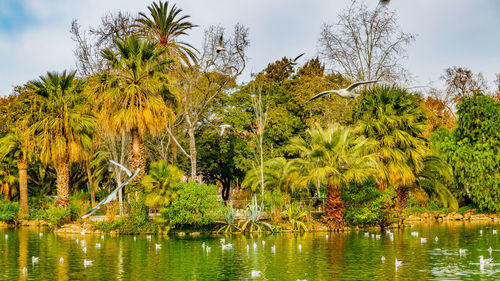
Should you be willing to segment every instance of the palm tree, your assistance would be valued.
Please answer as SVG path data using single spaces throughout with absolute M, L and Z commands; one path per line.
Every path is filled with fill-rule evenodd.
M 425 156 L 430 153 L 423 134 L 426 128 L 426 114 L 419 105 L 419 97 L 409 93 L 402 89 L 387 87 L 382 87 L 369 90 L 363 93 L 362 99 L 353 109 L 353 119 L 356 124 L 361 127 L 364 135 L 377 141 L 377 150 L 381 166 L 378 184 L 382 189 L 388 186 L 395 186 L 397 194 L 396 209 L 399 215 L 401 210 L 406 207 L 410 189 L 417 180 L 417 175 L 423 170 Z
M 299 154 L 299 158 L 293 160 L 298 169 L 304 171 L 299 177 L 297 182 L 305 186 L 315 185 L 318 181 L 322 183 L 326 183 L 328 188 L 325 215 L 325 220 L 331 229 L 335 230 L 339 230 L 343 229 L 345 225 L 344 216 L 345 209 L 341 194 L 341 187 L 352 182 L 360 184 L 365 182 L 369 179 L 374 176 L 377 165 L 376 160 L 376 154 L 372 152 L 374 147 L 374 143 L 363 136 L 359 134 L 359 128 L 346 127 L 336 124 L 324 129 L 318 126 L 312 129 L 307 130 L 307 138 L 297 137 L 291 140 L 290 150 Z
M 182 179 L 183 175 L 182 171 L 173 165 L 169 165 L 164 159 L 151 164 L 151 167 L 148 174 L 142 179 L 142 183 L 145 188 L 146 197 L 145 198 L 145 205 L 152 207 L 165 207 L 167 206 L 178 197 L 180 190 L 183 185 Z
M 181 15 L 182 9 L 177 8 L 174 3 L 169 10 L 169 1 L 164 2 L 160 1 L 157 3 L 153 2 L 148 8 L 150 16 L 140 12 L 139 17 L 136 21 L 138 26 L 146 36 L 153 38 L 162 46 L 166 48 L 168 57 L 179 58 L 188 65 L 190 64 L 189 58 L 194 62 L 197 62 L 197 58 L 195 52 L 198 52 L 192 45 L 178 40 L 179 36 L 187 35 L 187 31 L 197 26 L 188 21 L 189 15 Z
M 267 188 L 271 189 L 275 189 L 277 188 L 283 191 L 291 190 L 294 187 L 293 182 L 298 176 L 297 172 L 295 171 L 291 161 L 287 161 L 284 157 L 277 157 L 279 158 L 270 159 L 264 163 L 263 172 L 264 184 Z M 245 178 L 241 184 L 242 188 L 249 188 L 253 191 L 258 190 L 261 186 L 261 171 L 260 167 L 256 167 L 249 170 L 245 176 Z
M 450 207 L 455 210 L 458 208 L 458 204 L 457 200 L 450 191 L 447 186 L 453 182 L 453 171 L 450 165 L 443 159 L 438 156 L 433 155 L 429 155 L 424 158 L 422 170 L 416 175 L 416 180 L 412 188 L 424 191 L 429 197 L 433 197 L 440 201 L 444 207 Z
M 104 127 L 109 131 L 115 133 L 129 132 L 131 137 L 130 170 L 140 169 L 139 179 L 144 175 L 145 165 L 145 148 L 143 136 L 147 133 L 156 133 L 163 129 L 167 121 L 174 115 L 171 109 L 167 107 L 162 97 L 163 92 L 169 92 L 168 83 L 165 76 L 161 74 L 165 67 L 171 61 L 164 58 L 165 48 L 157 48 L 157 43 L 147 40 L 142 40 L 134 35 L 123 40 L 114 40 L 118 52 L 116 54 L 109 48 L 102 50 L 102 56 L 106 59 L 109 66 L 109 72 L 91 78 L 88 89 L 98 102 L 98 110 Z
M 21 216 L 29 213 L 28 204 L 28 194 L 27 177 L 28 159 L 29 151 L 28 153 L 27 139 L 28 131 L 22 131 L 17 128 L 13 128 L 10 133 L 3 137 L 0 141 L 0 160 L 4 159 L 7 155 L 11 155 L 15 159 L 16 159 L 19 176 L 18 176 L 20 200 Z M 12 178 L 10 181 L 6 181 L 4 185 L 10 183 L 12 184 Z
M 39 99 L 39 112 L 38 121 L 32 126 L 34 135 L 40 155 L 41 162 L 54 165 L 57 177 L 57 194 L 56 205 L 63 207 L 67 206 L 69 200 L 70 186 L 69 180 L 71 164 L 81 159 L 83 150 L 91 144 L 91 137 L 94 131 L 95 125 L 93 116 L 84 111 L 83 106 L 86 98 L 81 94 L 83 81 L 75 79 L 75 72 L 66 73 L 65 71 L 60 74 L 55 72 L 48 72 L 46 76 L 40 76 L 39 80 L 30 81 L 28 86 L 33 93 L 35 98 Z

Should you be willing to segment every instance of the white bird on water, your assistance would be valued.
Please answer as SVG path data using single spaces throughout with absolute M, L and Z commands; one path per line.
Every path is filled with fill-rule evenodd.
M 327 235 L 326 233 L 325 238 L 328 239 L 329 235 L 328 237 L 328 233 Z
M 82 234 L 80 235 L 85 235 L 88 230 L 89 229 L 85 228 L 80 232 Z
M 257 247 L 257 243 L 254 242 L 253 244 L 253 248 L 256 249 Z
M 436 243 L 437 241 L 438 243 L 438 239 L 439 240 L 437 236 L 435 238 Z
M 136 241 L 137 237 L 135 236 L 134 235 L 133 240 Z
M 492 232 L 493 234 L 497 234 L 497 230 L 495 228 Z
M 211 247 L 207 246 L 206 245 L 206 249 L 207 253 L 210 251 Z
M 105 236 L 104 238 L 104 235 L 101 235 L 101 239 L 104 240 Z M 134 237 L 135 239 L 135 236 Z
M 427 238 L 425 238 L 421 237 L 420 241 L 421 239 L 421 243 L 426 243 L 427 242 Z
M 82 251 L 85 253 L 87 253 L 87 248 L 85 247 L 83 247 Z
M 232 248 L 232 244 L 222 244 L 222 250 L 231 249 Z
M 261 276 L 261 271 L 253 270 L 251 272 L 251 277 L 253 278 L 257 278 Z
M 492 261 L 493 259 L 492 258 L 484 259 L 483 256 L 479 256 L 479 264 L 482 265 L 489 265 Z
M 246 248 L 247 252 L 249 252 L 249 248 L 250 248 L 248 244 L 247 243 Z
M 93 262 L 93 260 L 88 260 L 84 259 L 84 267 L 89 266 L 91 266 Z
M 262 242 L 263 247 L 264 245 L 265 247 L 265 243 L 266 243 L 264 239 Z
M 39 236 L 42 237 L 43 235 L 43 233 L 39 233 Z
M 204 242 L 202 243 L 202 247 L 204 250 L 206 246 Z
M 64 258 L 62 257 L 60 257 L 59 261 L 60 263 L 64 263 Z
M 5 239 L 8 239 L 8 234 L 5 234 Z
M 382 263 L 385 262 L 386 259 L 383 255 L 381 258 Z
M 479 231 L 480 235 L 482 235 L 482 230 Z
M 462 255 L 466 254 L 466 251 L 468 250 L 464 249 L 459 249 L 459 254 Z
M 28 270 L 25 266 L 22 270 L 23 275 L 27 275 L 28 271 Z
M 100 243 L 96 243 L 96 248 L 101 248 L 101 244 Z
M 274 244 L 271 248 L 271 250 L 274 254 L 275 252 L 275 246 Z
M 488 249 L 488 251 L 491 257 L 492 253 L 492 248 L 491 245 Z
M 151 240 L 151 235 L 147 235 L 149 236 L 145 237 L 149 240 Z
M 378 80 L 373 80 L 369 81 L 364 81 L 356 82 L 347 87 L 347 88 L 335 90 L 330 90 L 322 92 L 316 95 L 305 102 L 306 103 L 307 103 L 318 98 L 332 94 L 336 94 L 343 98 L 355 98 L 359 96 L 359 94 L 352 92 L 354 89 L 361 85 L 365 84 L 374 83 L 378 82 Z
M 157 250 L 161 249 L 161 244 L 155 244 L 155 249 Z
M 32 263 L 38 263 L 39 259 L 38 257 L 32 256 Z
M 411 232 L 411 235 L 415 237 L 418 237 L 419 233 L 417 232 Z
M 220 241 L 221 244 L 224 244 L 225 243 L 225 239 L 223 238 L 221 238 Z
M 301 251 L 302 247 L 302 245 L 300 243 L 298 246 L 299 251 Z
M 365 237 L 369 237 L 371 235 L 367 232 L 365 232 L 364 235 Z
M 402 265 L 402 261 L 398 261 L 396 257 L 395 260 L 395 265 L 396 271 L 398 267 Z

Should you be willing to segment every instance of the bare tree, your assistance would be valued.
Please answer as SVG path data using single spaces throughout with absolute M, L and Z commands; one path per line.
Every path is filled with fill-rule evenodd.
M 189 149 L 184 149 L 175 136 L 171 129 L 167 126 L 167 130 L 174 142 L 185 156 L 189 158 L 191 163 L 191 179 L 195 180 L 197 176 L 197 170 L 196 131 L 203 122 L 211 121 L 214 117 L 208 110 L 211 104 L 217 96 L 235 86 L 236 79 L 243 71 L 246 65 L 246 50 L 249 45 L 248 34 L 248 28 L 240 24 L 236 24 L 232 34 L 227 34 L 222 26 L 211 26 L 205 32 L 202 51 L 199 59 L 199 63 L 197 67 L 177 67 L 176 75 L 178 76 L 178 80 L 177 87 L 180 93 L 180 116 L 186 123 L 187 133 L 189 140 Z M 217 46 L 222 35 L 224 51 L 217 51 Z
M 475 74 L 469 69 L 465 67 L 460 67 L 454 66 L 446 69 L 444 75 L 440 77 L 446 82 L 446 88 L 444 94 L 444 98 L 445 102 L 449 104 L 449 106 L 454 107 L 463 96 L 471 95 L 475 92 L 485 92 L 488 88 L 487 83 L 482 73 Z
M 409 78 L 409 73 L 400 62 L 407 56 L 405 47 L 415 40 L 415 34 L 405 33 L 400 29 L 395 12 L 388 9 L 387 5 L 379 5 L 373 10 L 369 10 L 365 4 L 354 0 L 351 5 L 338 15 L 339 21 L 335 24 L 324 23 L 318 43 L 320 56 L 332 65 L 333 69 L 338 69 L 345 77 L 353 81 L 382 79 L 395 82 Z
M 135 18 L 129 13 L 120 11 L 116 13 L 108 13 L 102 17 L 100 25 L 96 27 L 90 27 L 86 30 L 82 29 L 77 19 L 73 19 L 70 30 L 72 40 L 76 43 L 74 54 L 77 60 L 76 65 L 79 74 L 83 76 L 90 76 L 102 71 L 105 66 L 105 62 L 100 54 L 100 50 L 106 48 L 115 48 L 113 42 L 116 39 L 122 39 L 133 34 L 138 34 L 138 29 L 135 25 Z

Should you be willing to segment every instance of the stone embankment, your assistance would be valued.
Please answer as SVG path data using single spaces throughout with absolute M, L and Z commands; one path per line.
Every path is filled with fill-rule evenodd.
M 466 211 L 462 214 L 455 212 L 448 213 L 444 213 L 437 211 L 429 212 L 425 212 L 411 215 L 407 218 L 407 222 L 435 222 L 458 221 L 500 221 L 500 213 L 481 213 L 475 214 L 476 209 L 471 209 Z

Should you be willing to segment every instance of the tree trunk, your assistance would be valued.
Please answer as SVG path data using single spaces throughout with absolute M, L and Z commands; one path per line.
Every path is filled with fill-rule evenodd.
M 396 212 L 398 216 L 399 220 L 399 224 L 403 223 L 402 222 L 402 218 L 401 216 L 402 212 L 407 206 L 409 194 L 408 189 L 407 187 L 398 187 L 396 191 L 397 195 L 396 208 Z
M 132 128 L 131 131 L 131 141 L 130 164 L 130 168 L 133 173 L 138 167 L 140 170 L 137 176 L 133 181 L 135 183 L 139 182 L 142 177 L 144 176 L 145 172 L 145 153 L 144 142 L 142 137 L 139 133 L 138 128 Z M 136 189 L 135 194 L 136 201 L 138 199 L 138 194 Z
M 225 201 L 225 203 L 229 200 L 230 190 L 230 184 L 229 182 L 221 181 L 222 185 L 222 191 L 221 193 L 223 201 Z
M 191 180 L 196 181 L 197 181 L 197 155 L 195 137 L 195 130 L 194 126 L 189 126 L 188 128 L 188 132 L 190 143 L 190 151 L 191 171 Z
M 70 166 L 69 159 L 66 159 L 60 163 L 56 164 L 56 173 L 57 177 L 56 181 L 57 191 L 57 196 L 55 204 L 57 206 L 63 207 L 67 207 L 69 200 L 69 182 Z
M 324 219 L 328 226 L 331 230 L 338 231 L 343 230 L 345 226 L 344 215 L 345 211 L 344 204 L 342 199 L 340 186 L 334 184 L 330 182 L 328 184 L 327 198 L 325 214 L 325 218 Z
M 85 166 L 86 164 L 86 171 L 88 188 L 91 195 L 91 206 L 94 207 L 95 205 L 95 189 L 92 177 L 92 174 L 89 165 L 89 161 L 86 161 Z
M 26 159 L 22 156 L 21 155 L 18 159 L 17 163 L 19 174 L 19 183 L 20 205 L 20 217 L 24 217 L 22 216 L 29 214 L 28 201 L 28 197 L 27 176 L 27 159 Z

